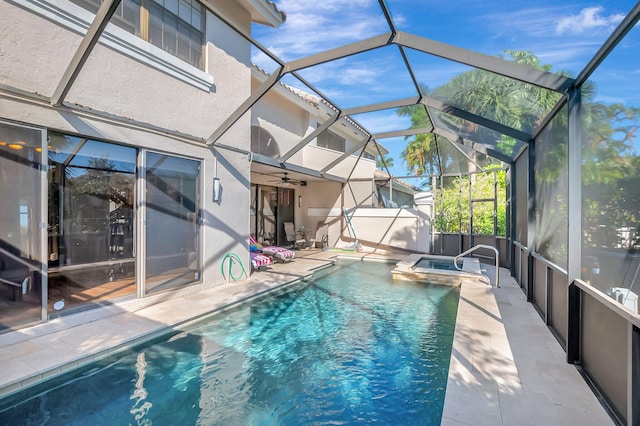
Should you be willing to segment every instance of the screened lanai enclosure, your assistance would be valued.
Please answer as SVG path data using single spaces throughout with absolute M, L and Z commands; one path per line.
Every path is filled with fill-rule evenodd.
M 533 46 L 499 52 L 466 49 L 479 29 L 459 26 L 454 13 L 446 14 L 446 31 L 431 18 L 432 9 L 447 7 L 418 1 L 410 6 L 419 20 L 401 14 L 402 1 L 359 2 L 363 19 L 348 4 L 310 10 L 294 9 L 287 19 L 294 27 L 286 35 L 308 41 L 302 48 L 262 30 L 251 38 L 255 59 L 267 76 L 254 86 L 251 96 L 206 140 L 212 146 L 239 117 L 260 106 L 263 99 L 280 85 L 310 95 L 329 108 L 324 120 L 292 143 L 282 143 L 276 155 L 253 155 L 256 162 L 292 170 L 304 165 L 324 178 L 344 184 L 343 196 L 353 207 L 412 208 L 424 193 L 432 194 L 430 253 L 455 255 L 477 244 L 490 244 L 499 248 L 501 265 L 508 268 L 567 353 L 567 361 L 576 364 L 585 377 L 604 398 L 612 415 L 622 423 L 637 424 L 640 420 L 640 320 L 638 302 L 640 291 L 640 148 L 637 132 L 640 121 L 640 93 L 638 83 L 640 30 L 637 25 L 640 6 L 631 2 L 617 5 L 622 14 L 588 36 L 582 33 L 587 59 L 563 58 L 561 50 L 536 53 Z M 342 127 L 352 124 L 362 129 L 358 141 L 337 158 L 299 158 L 302 149 L 324 133 L 339 134 Z M 537 24 L 514 12 L 510 29 L 538 32 Z M 378 170 L 373 178 L 357 176 L 357 162 L 374 159 Z M 582 24 L 580 16 L 564 15 L 557 9 L 556 30 Z M 349 45 L 333 34 L 338 29 L 359 28 Z M 313 29 L 313 37 L 304 37 L 302 21 L 319 23 Z M 321 26 L 331 14 L 335 26 Z M 265 47 L 275 43 L 280 57 Z
M 511 273 L 565 351 L 567 362 L 575 364 L 619 424 L 640 424 L 640 138 L 640 27 L 640 4 L 621 0 L 602 6 L 543 3 L 537 9 L 489 10 L 488 3 L 443 4 L 423 1 L 367 0 L 344 2 L 249 1 L 250 24 L 242 26 L 216 2 L 179 1 L 73 0 L 73 7 L 92 18 L 84 28 L 68 26 L 81 38 L 65 58 L 54 83 L 15 84 L 28 73 L 2 67 L 0 98 L 58 113 L 63 119 L 30 119 L 8 108 L 0 110 L 0 224 L 2 228 L 0 268 L 1 326 L 13 327 L 51 318 L 55 293 L 92 265 L 91 279 L 124 296 L 140 297 L 209 280 L 211 228 L 223 230 L 225 237 L 216 243 L 225 250 L 246 245 L 247 233 L 278 243 L 286 242 L 278 230 L 286 220 L 304 221 L 339 230 L 334 241 L 355 239 L 342 214 L 349 214 L 365 251 L 381 250 L 456 255 L 481 243 L 498 248 L 500 265 Z M 119 68 L 92 61 L 93 51 L 120 50 L 112 35 L 128 32 L 190 64 L 186 74 L 170 61 L 163 75 L 189 82 L 196 94 L 180 98 L 178 89 L 159 86 L 152 89 L 171 100 L 150 108 L 125 84 Z M 121 139 L 91 137 L 95 129 L 75 125 L 78 117 L 89 117 L 171 140 L 159 153 L 152 138 L 125 148 Z M 224 84 L 237 76 L 224 74 L 224 66 L 246 70 L 246 89 L 228 90 Z M 388 234 L 393 222 L 417 217 L 415 234 Z M 30 0 L 8 1 L 56 23 L 58 19 Z M 118 102 L 98 102 L 88 75 L 99 75 L 97 93 L 118 92 Z M 246 206 L 250 229 L 235 229 L 232 217 Z M 261 13 L 283 23 L 268 25 L 252 17 Z M 157 237 L 168 228 L 173 232 L 169 248 Z M 491 252 L 478 251 L 480 261 L 493 262 Z M 204 161 L 199 149 L 215 156 L 215 164 Z M 157 228 L 146 237 L 147 218 Z M 228 53 L 235 61 L 214 62 Z M 224 197 L 242 201 L 230 207 Z M 208 120 L 214 110 L 224 118 Z M 458 8 L 468 8 L 476 13 L 459 13 Z M 216 108 L 202 106 L 212 98 Z M 134 54 L 136 67 L 145 62 Z

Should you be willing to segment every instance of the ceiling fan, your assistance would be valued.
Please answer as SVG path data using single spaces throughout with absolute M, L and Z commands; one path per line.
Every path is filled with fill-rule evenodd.
M 270 181 L 270 182 L 274 183 L 278 183 L 282 185 L 297 185 L 306 186 L 306 181 L 301 181 L 292 179 L 288 177 L 288 173 L 284 172 L 282 177 L 278 179 Z

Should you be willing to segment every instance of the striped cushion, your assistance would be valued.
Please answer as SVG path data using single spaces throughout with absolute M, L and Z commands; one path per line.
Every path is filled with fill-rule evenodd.
M 257 251 L 261 250 L 263 246 L 262 245 L 262 244 L 257 241 L 253 235 L 250 235 L 250 239 L 249 237 L 250 243 L 250 247 L 256 247 Z M 254 251 L 253 249 L 252 251 Z
M 291 250 L 282 247 L 276 246 L 263 246 L 259 243 L 257 241 L 253 235 L 250 235 L 249 239 L 250 243 L 250 251 L 254 252 L 259 250 L 263 253 L 267 255 L 279 258 L 283 261 L 287 261 L 292 260 L 295 256 L 295 252 Z
M 260 267 L 269 265 L 273 263 L 273 262 L 270 257 L 267 256 L 262 254 L 254 253 L 250 253 L 251 261 L 251 263 L 254 268 L 255 269 L 259 269 Z
M 291 250 L 281 247 L 275 246 L 268 246 L 262 248 L 262 253 L 272 256 L 277 257 L 283 261 L 287 261 L 292 260 L 295 256 L 295 251 Z

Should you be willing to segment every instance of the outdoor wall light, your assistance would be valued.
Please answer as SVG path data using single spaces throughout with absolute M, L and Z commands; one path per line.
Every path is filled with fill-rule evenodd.
M 302 197 L 300 194 L 298 197 L 298 207 L 301 207 L 302 205 Z
M 213 201 L 217 203 L 220 199 L 220 190 L 221 192 L 220 179 L 216 177 L 215 177 L 213 181 Z

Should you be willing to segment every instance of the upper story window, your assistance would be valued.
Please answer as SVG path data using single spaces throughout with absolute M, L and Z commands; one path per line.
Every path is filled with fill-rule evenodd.
M 328 130 L 327 130 L 319 134 L 317 138 L 317 146 L 326 148 L 331 149 L 336 151 L 345 152 L 345 138 L 342 137 Z
M 374 155 L 369 153 L 369 152 L 364 151 L 362 154 L 362 157 L 366 159 L 373 160 L 375 160 L 375 156 Z
M 279 146 L 272 135 L 268 131 L 261 127 L 253 125 L 251 127 L 251 152 L 274 158 L 276 158 L 280 156 Z
M 112 19 L 113 23 L 190 64 L 203 70 L 203 57 L 205 22 L 205 14 L 204 7 L 195 0 L 122 0 Z M 95 13 L 103 0 L 71 0 Z

